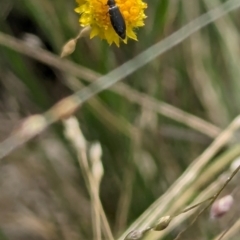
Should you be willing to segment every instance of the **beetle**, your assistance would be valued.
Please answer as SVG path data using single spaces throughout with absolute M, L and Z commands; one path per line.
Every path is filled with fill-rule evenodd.
M 119 37 L 123 39 L 123 41 L 126 37 L 126 26 L 125 21 L 121 12 L 116 4 L 115 0 L 108 0 L 107 3 L 108 7 L 109 7 L 108 11 L 110 18 L 111 23 L 113 28 Z

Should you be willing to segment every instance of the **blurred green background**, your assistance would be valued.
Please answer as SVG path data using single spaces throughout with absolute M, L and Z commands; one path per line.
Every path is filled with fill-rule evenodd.
M 215 136 L 190 128 L 180 120 L 166 117 L 147 107 L 147 103 L 132 103 L 128 97 L 108 89 L 82 106 L 76 114 L 89 147 L 94 142 L 100 142 L 103 151 L 102 160 L 104 174 L 100 189 L 100 197 L 111 228 L 116 239 L 160 196 L 164 193 L 189 165 L 198 156 L 209 146 Z M 57 123 L 32 141 L 12 153 L 1 161 L 0 172 L 0 239 L 93 239 L 91 215 L 91 203 L 74 150 L 64 134 L 64 129 L 62 123 Z M 240 106 L 240 64 L 239 17 L 240 11 L 237 10 L 196 33 L 180 44 L 126 78 L 123 82 L 130 87 L 153 98 L 171 105 L 211 123 L 215 130 L 223 129 L 239 114 Z M 44 64 L 0 45 L 0 139 L 4 140 L 21 122 L 25 117 L 48 110 L 54 103 L 78 90 L 79 86 L 70 82 L 81 83 L 80 87 L 87 84 L 84 78 L 78 79 L 68 73 Z M 223 0 L 162 0 L 148 1 L 147 18 L 144 27 L 138 30 L 138 42 L 131 41 L 126 45 L 122 43 L 120 49 L 97 38 L 90 40 L 86 38 L 79 40 L 76 50 L 68 59 L 100 74 L 105 74 L 176 31 L 187 23 L 224 2 Z M 0 0 L 0 31 L 31 44 L 35 44 L 59 56 L 62 47 L 69 39 L 75 37 L 79 31 L 78 16 L 74 11 L 76 4 L 74 0 L 36 0 L 8 1 Z M 184 239 L 211 239 L 230 225 L 239 218 L 236 210 L 234 215 L 218 222 L 210 221 L 208 213 L 185 233 Z M 195 190 L 194 198 L 223 172 L 239 154 L 239 149 L 220 170 L 206 178 L 204 184 Z M 171 239 L 188 224 L 183 222 L 164 238 Z M 231 143 L 219 153 L 220 157 L 233 149 L 237 143 Z M 190 197 L 185 203 L 191 203 L 194 197 Z M 231 193 L 231 188 L 225 193 Z

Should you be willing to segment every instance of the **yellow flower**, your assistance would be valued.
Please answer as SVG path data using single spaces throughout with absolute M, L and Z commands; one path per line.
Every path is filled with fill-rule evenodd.
M 102 39 L 106 39 L 110 46 L 114 42 L 118 47 L 119 45 L 120 37 L 115 31 L 111 23 L 110 18 L 108 11 L 109 11 L 109 7 L 107 4 L 107 0 L 76 0 L 79 6 L 74 10 L 80 14 L 79 24 L 83 27 L 91 26 L 90 38 L 98 36 Z M 116 5 L 119 9 L 121 14 L 124 19 L 126 26 L 126 38 L 122 41 L 127 44 L 128 37 L 137 41 L 137 37 L 134 31 L 136 28 L 144 26 L 144 21 L 143 21 L 146 17 L 143 10 L 147 8 L 147 4 L 140 0 L 115 0 Z

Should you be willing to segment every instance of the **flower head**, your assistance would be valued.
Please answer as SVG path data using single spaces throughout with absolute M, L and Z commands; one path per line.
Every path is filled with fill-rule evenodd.
M 98 36 L 102 39 L 106 39 L 110 46 L 114 42 L 118 47 L 119 45 L 120 37 L 115 31 L 111 23 L 109 12 L 109 7 L 107 4 L 107 0 L 76 0 L 79 6 L 74 10 L 80 14 L 79 24 L 83 27 L 91 26 L 90 38 Z M 143 21 L 146 17 L 143 10 L 147 8 L 147 4 L 140 0 L 115 0 L 116 6 L 118 7 L 126 25 L 126 38 L 123 40 L 126 44 L 129 37 L 130 38 L 136 40 L 138 39 L 134 31 L 136 28 L 144 26 L 144 22 Z

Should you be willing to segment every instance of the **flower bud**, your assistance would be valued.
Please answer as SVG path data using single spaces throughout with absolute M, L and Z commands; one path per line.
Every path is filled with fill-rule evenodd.
M 168 226 L 172 219 L 172 217 L 170 216 L 166 216 L 162 217 L 159 221 L 153 228 L 153 230 L 158 231 L 160 231 L 164 229 Z
M 104 172 L 104 171 L 101 159 L 102 153 L 102 149 L 100 143 L 97 142 L 97 143 L 92 144 L 89 151 L 89 154 L 92 165 L 92 172 L 93 176 L 98 184 L 100 184 L 100 182 L 103 176 Z
M 125 240 L 138 240 L 142 239 L 143 236 L 143 232 L 139 230 L 134 230 L 130 232 L 124 239 Z
M 234 200 L 232 196 L 231 195 L 227 195 L 214 202 L 211 208 L 210 215 L 212 219 L 220 218 L 221 217 L 227 213 L 231 208 L 234 202 Z
M 67 56 L 71 54 L 75 51 L 76 45 L 76 39 L 72 39 L 70 40 L 63 46 L 62 51 L 60 57 L 62 58 Z

